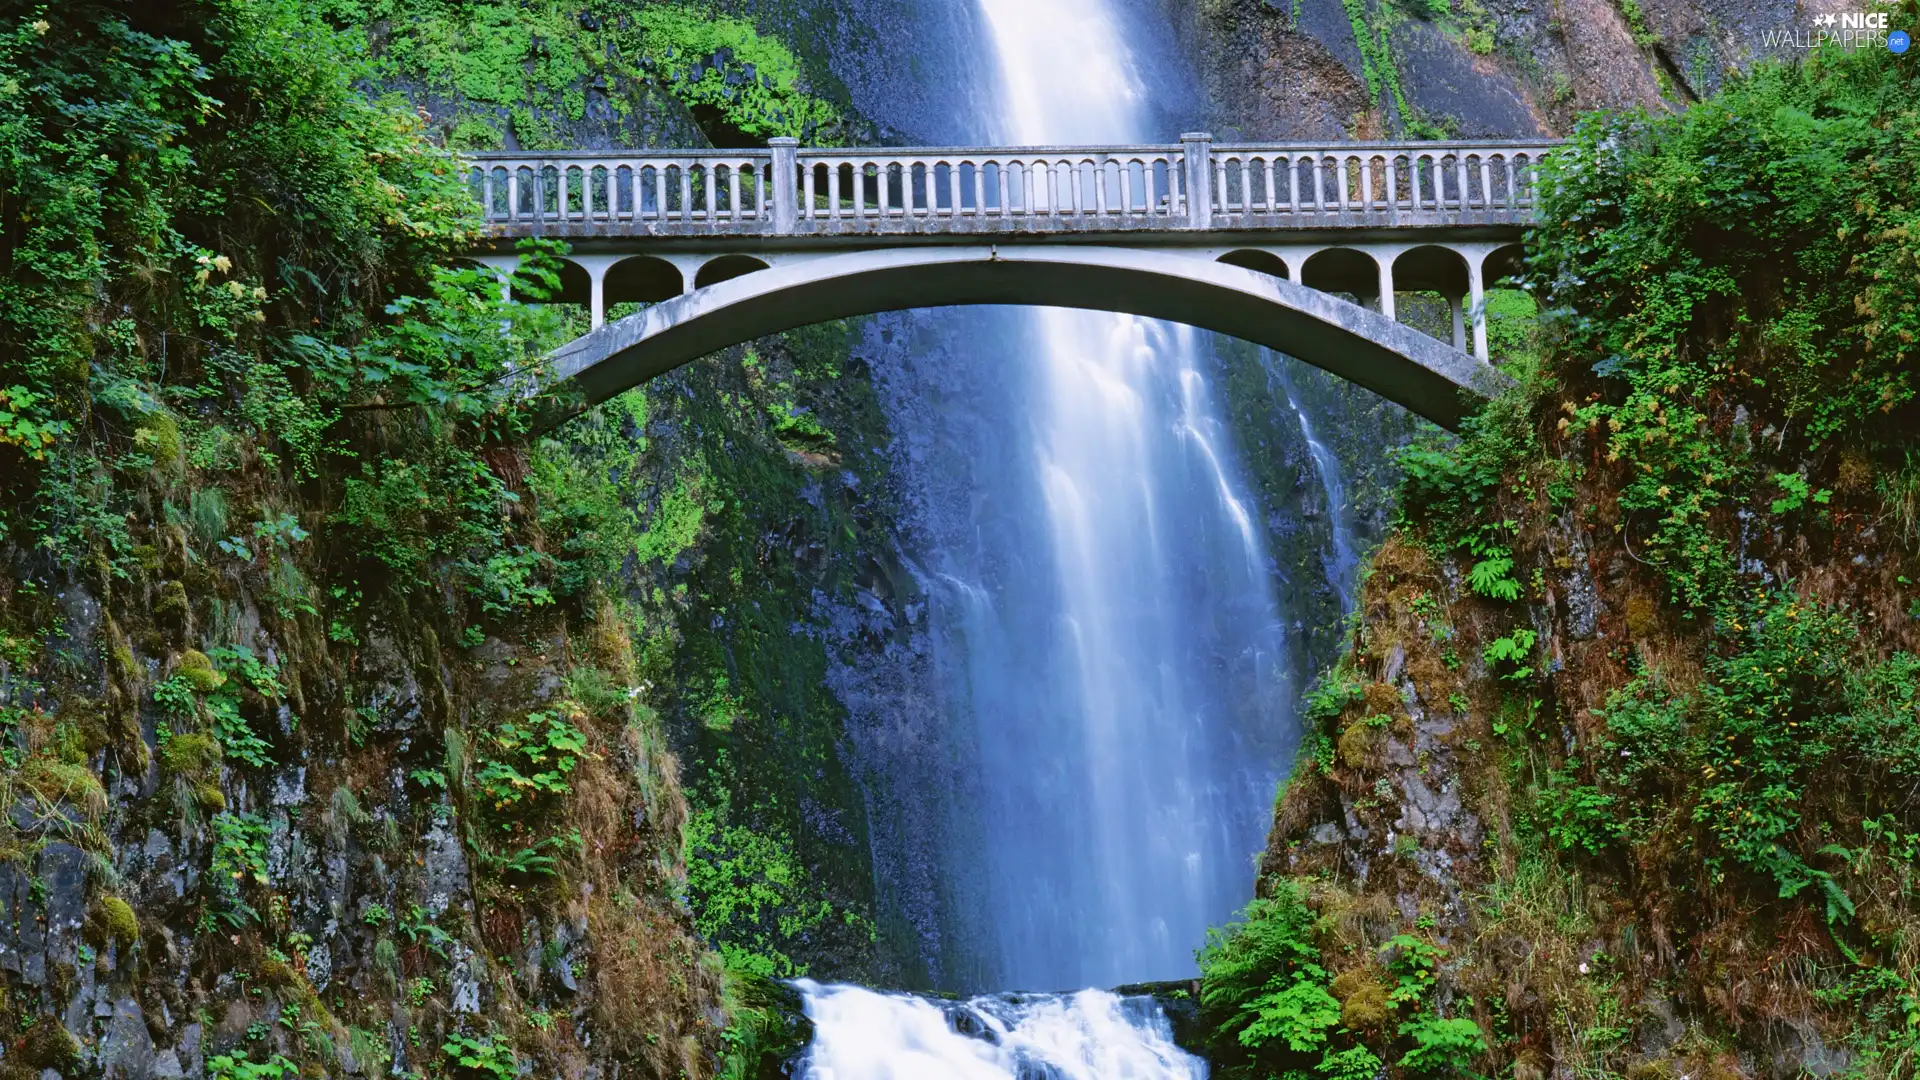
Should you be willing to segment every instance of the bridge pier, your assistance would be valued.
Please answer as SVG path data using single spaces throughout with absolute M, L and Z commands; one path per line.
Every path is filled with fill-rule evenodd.
M 609 270 L 625 257 L 618 255 L 570 255 L 566 258 L 586 271 L 589 279 L 589 296 L 590 328 L 597 329 L 605 323 L 605 283 Z
M 1485 299 L 1483 281 L 1483 266 L 1484 254 L 1467 258 L 1469 294 L 1472 316 L 1472 354 L 1483 363 L 1490 363 L 1490 357 L 1485 314 Z

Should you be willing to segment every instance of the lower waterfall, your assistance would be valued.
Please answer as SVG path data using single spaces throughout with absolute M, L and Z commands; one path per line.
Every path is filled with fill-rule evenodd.
M 801 1080 L 1206 1080 L 1206 1065 L 1174 1044 L 1171 1025 L 1153 998 L 1092 990 L 1063 994 L 986 994 L 963 1001 L 939 1001 L 911 995 L 881 993 L 854 986 L 826 986 L 805 979 L 796 983 L 818 1033 L 800 1073 Z

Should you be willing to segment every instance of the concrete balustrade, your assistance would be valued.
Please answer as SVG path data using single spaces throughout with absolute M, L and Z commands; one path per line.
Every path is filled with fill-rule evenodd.
M 846 232 L 892 234 L 1110 229 L 1133 230 L 1524 224 L 1533 209 L 1533 168 L 1552 147 L 1545 142 L 1361 143 L 1338 146 L 1254 145 L 1215 146 L 1207 134 L 1189 134 L 1176 145 L 1113 147 L 921 148 L 898 150 L 801 149 L 791 140 L 775 139 L 766 151 L 471 154 L 471 180 L 489 225 L 502 235 L 635 236 L 683 235 L 789 237 Z
M 956 303 L 1049 303 L 1172 318 L 1261 341 L 1362 383 L 1443 424 L 1455 424 L 1469 401 L 1502 384 L 1496 371 L 1468 377 L 1460 364 L 1488 368 L 1485 289 L 1518 268 L 1519 243 L 1537 205 L 1537 168 L 1555 144 L 1536 141 L 1491 142 L 1216 145 L 1207 133 L 1188 133 L 1172 146 L 814 149 L 780 138 L 763 150 L 472 154 L 470 178 L 491 238 L 472 258 L 506 276 L 515 264 L 511 245 L 524 236 L 563 239 L 571 245 L 558 301 L 586 304 L 594 332 L 556 354 L 556 377 L 587 390 L 590 401 L 740 337 L 841 315 Z M 1452 309 L 1452 341 L 1434 342 L 1395 326 L 1397 292 L 1438 292 Z M 610 304 L 654 304 L 614 333 L 600 333 Z M 1385 318 L 1342 316 L 1343 295 Z M 1292 337 L 1281 341 L 1256 316 L 1263 310 Z M 1181 270 L 1201 287 L 1173 288 Z

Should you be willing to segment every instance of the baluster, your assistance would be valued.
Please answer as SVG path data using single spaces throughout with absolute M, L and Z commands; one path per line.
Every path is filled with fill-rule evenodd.
M 1504 169 L 1507 186 L 1507 201 L 1509 208 L 1520 208 L 1520 194 L 1516 186 L 1518 176 L 1513 155 L 1508 153 L 1504 160 Z
M 1468 210 L 1470 198 L 1468 190 L 1468 180 L 1466 156 L 1463 152 L 1455 150 L 1456 178 L 1459 210 Z
M 827 161 L 828 188 L 826 201 L 827 215 L 830 220 L 839 220 L 841 216 L 840 175 L 841 170 L 839 161 Z
M 948 198 L 947 217 L 956 219 L 961 213 L 961 193 L 960 166 L 958 162 L 951 161 L 946 163 L 948 179 Z
M 972 215 L 983 219 L 987 213 L 985 190 L 985 165 L 979 161 L 972 163 L 974 195 L 975 202 L 972 211 Z
M 1216 156 L 1213 161 L 1212 200 L 1213 207 L 1222 214 L 1230 213 L 1230 195 L 1225 158 Z
M 814 162 L 809 161 L 804 167 L 802 175 L 802 203 L 800 216 L 807 220 L 812 220 L 816 214 L 816 170 Z
M 1003 220 L 1009 220 L 1013 213 L 1011 204 L 1012 186 L 1009 170 L 1009 163 L 1005 158 L 995 161 L 996 186 L 999 206 L 999 217 Z
M 1132 158 L 1119 163 L 1118 183 L 1120 202 L 1120 217 L 1124 220 L 1134 217 L 1135 199 L 1135 187 L 1132 174 L 1132 168 L 1135 162 Z
M 1104 162 L 1099 158 L 1092 158 L 1082 164 L 1090 169 L 1090 178 L 1093 184 L 1094 203 L 1093 210 L 1096 216 L 1104 217 L 1107 213 L 1106 180 Z
M 1384 189 L 1386 208 L 1389 212 L 1398 211 L 1397 155 L 1391 150 L 1383 155 Z
M 854 188 L 852 194 L 852 213 L 856 222 L 864 222 L 866 217 L 865 192 L 866 171 L 868 164 L 864 162 L 853 162 L 851 169 L 851 178 Z
M 1362 211 L 1373 209 L 1372 165 L 1372 160 L 1370 156 L 1360 158 L 1360 203 Z
M 695 205 L 693 193 L 693 162 L 684 160 L 679 166 L 680 186 L 680 197 L 678 211 L 681 220 L 691 222 L 695 217 Z

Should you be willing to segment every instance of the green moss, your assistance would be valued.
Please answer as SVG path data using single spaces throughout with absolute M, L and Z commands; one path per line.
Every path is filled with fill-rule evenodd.
M 211 734 L 195 733 L 173 734 L 162 743 L 160 755 L 163 766 L 174 774 L 193 779 L 207 778 L 220 759 L 218 744 Z
M 635 539 L 634 552 L 642 561 L 670 563 L 697 541 L 708 510 L 699 495 L 699 477 L 697 473 L 690 479 L 683 476 L 665 496 L 650 526 Z
M 44 754 L 37 754 L 23 763 L 18 774 L 21 784 L 49 805 L 65 801 L 95 819 L 105 812 L 107 804 L 106 792 L 98 777 L 85 764 L 69 762 Z
M 127 901 L 117 896 L 108 895 L 99 898 L 96 904 L 98 915 L 108 934 L 123 950 L 130 947 L 139 940 L 140 934 L 138 920 L 132 907 Z
M 183 677 L 196 692 L 208 695 L 221 688 L 227 682 L 227 676 L 215 669 L 207 655 L 197 650 L 189 649 L 180 656 L 176 664 L 176 672 Z
M 190 610 L 185 585 L 179 580 L 167 580 L 161 587 L 154 605 L 155 614 L 171 616 L 186 614 Z

